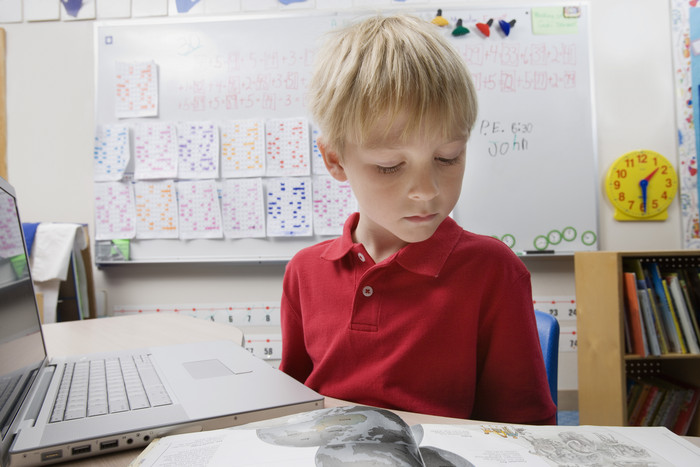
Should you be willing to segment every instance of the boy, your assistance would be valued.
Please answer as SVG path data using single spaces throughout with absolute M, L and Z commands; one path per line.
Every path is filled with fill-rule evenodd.
M 319 143 L 326 167 L 335 179 L 350 182 L 360 210 L 347 219 L 342 236 L 302 250 L 288 263 L 283 284 L 282 311 L 283 353 L 280 369 L 326 396 L 369 405 L 437 415 L 516 423 L 554 423 L 556 408 L 550 396 L 533 313 L 529 273 L 519 259 L 499 240 L 466 232 L 448 217 L 459 198 L 465 165 L 467 139 L 478 113 L 475 91 L 465 64 L 435 26 L 414 17 L 373 17 L 336 33 L 320 52 L 310 87 L 310 109 L 323 135 Z

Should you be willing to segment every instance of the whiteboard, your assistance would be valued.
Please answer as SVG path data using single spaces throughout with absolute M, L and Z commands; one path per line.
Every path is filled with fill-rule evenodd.
M 451 23 L 443 31 L 464 58 L 472 74 L 479 98 L 479 116 L 468 145 L 466 171 L 461 197 L 452 216 L 467 230 L 500 238 L 517 252 L 565 253 L 597 249 L 597 198 L 595 134 L 593 117 L 588 5 L 580 5 L 580 16 L 563 28 L 546 20 L 533 21 L 533 16 L 548 12 L 527 7 L 497 7 L 444 10 L 444 15 Z M 306 12 L 302 15 L 217 17 L 183 21 L 95 22 L 96 78 L 95 125 L 161 120 L 167 122 L 206 120 L 211 121 L 251 118 L 275 119 L 308 116 L 305 107 L 305 93 L 316 49 L 324 33 L 367 13 L 358 12 L 337 14 Z M 130 262 L 233 261 L 286 261 L 298 250 L 330 237 L 315 235 L 306 237 L 226 239 L 134 239 L 130 241 Z M 155 61 L 158 68 L 159 89 L 157 117 L 118 119 L 115 114 L 115 62 Z M 453 37 L 450 33 L 459 17 L 471 31 L 467 36 Z M 474 24 L 494 18 L 489 38 L 478 32 Z M 507 37 L 497 25 L 499 19 L 516 22 Z M 97 264 L 119 263 L 123 260 L 97 255 Z M 410 11 L 429 20 L 435 16 L 435 11 Z M 104 251 L 104 245 L 96 245 L 96 252 Z

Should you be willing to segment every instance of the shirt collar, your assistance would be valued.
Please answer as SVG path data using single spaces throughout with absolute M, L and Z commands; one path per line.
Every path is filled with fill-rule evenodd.
M 440 271 L 458 241 L 463 230 L 453 219 L 448 217 L 441 224 L 433 235 L 428 239 L 422 242 L 407 244 L 388 260 L 395 261 L 404 268 L 414 273 L 437 277 Z M 330 242 L 321 255 L 322 258 L 333 261 L 338 260 L 350 252 L 353 247 L 352 234 L 359 221 L 359 213 L 354 213 L 349 216 L 344 225 L 342 236 Z

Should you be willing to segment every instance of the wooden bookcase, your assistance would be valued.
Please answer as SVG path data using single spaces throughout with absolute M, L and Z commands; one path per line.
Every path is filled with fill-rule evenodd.
M 700 251 L 685 250 L 680 251 L 610 252 L 575 252 L 575 278 L 577 309 L 579 419 L 581 425 L 596 425 L 625 426 L 628 418 L 627 413 L 626 383 L 628 377 L 637 374 L 647 374 L 662 373 L 700 387 L 700 355 L 677 354 L 643 358 L 635 355 L 625 355 L 624 319 L 623 258 L 654 258 L 660 261 L 679 261 L 700 263 Z M 689 435 L 700 436 L 700 417 L 697 412 L 689 428 Z

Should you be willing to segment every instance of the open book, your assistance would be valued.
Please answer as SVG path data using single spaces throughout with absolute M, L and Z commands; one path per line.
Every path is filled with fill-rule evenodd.
M 700 447 L 662 427 L 539 426 L 486 423 L 447 425 L 427 424 L 408 427 L 398 415 L 390 411 L 361 406 L 322 409 L 227 429 L 171 436 L 155 440 L 131 465 L 140 467 L 184 465 L 193 466 L 359 466 L 424 466 L 428 467 L 497 466 L 512 463 L 521 466 L 569 466 L 612 465 L 661 466 L 700 465 Z

